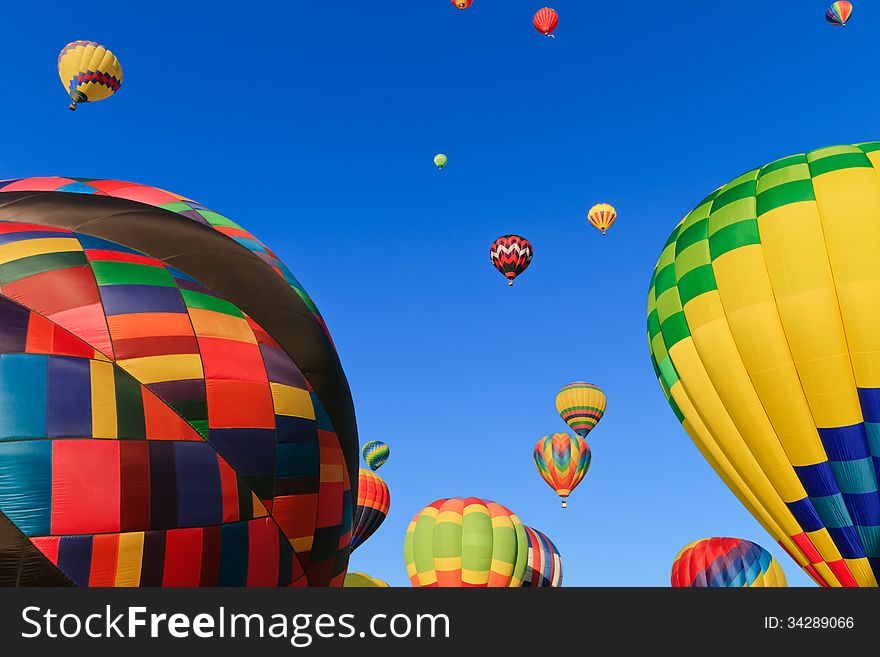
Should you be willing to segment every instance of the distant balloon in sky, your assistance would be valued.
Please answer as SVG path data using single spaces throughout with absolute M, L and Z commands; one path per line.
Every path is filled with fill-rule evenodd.
M 377 578 L 371 576 L 365 573 L 357 572 L 351 572 L 345 575 L 343 586 L 345 588 L 388 588 L 389 584 Z
M 378 440 L 366 442 L 362 449 L 362 455 L 365 461 L 372 471 L 378 470 L 388 459 L 390 455 L 390 447 L 385 443 Z
M 541 532 L 526 526 L 525 529 L 528 540 L 528 560 L 522 586 L 527 587 L 555 588 L 562 586 L 562 559 L 559 551 L 553 542 Z
M 589 211 L 588 216 L 588 220 L 592 226 L 601 231 L 602 235 L 605 235 L 606 231 L 613 225 L 617 217 L 617 212 L 615 208 L 609 204 L 605 203 L 601 203 L 593 206 Z
M 566 385 L 558 393 L 556 399 L 556 407 L 562 419 L 581 437 L 585 438 L 602 418 L 605 412 L 607 401 L 604 393 L 597 385 L 581 381 Z
M 434 159 L 434 163 L 440 171 L 446 166 L 448 161 L 448 157 L 444 154 L 439 154 L 435 155 Z
M 460 10 L 466 9 L 471 6 L 473 0 L 452 0 L 452 3 Z
M 387 485 L 380 476 L 368 470 L 361 468 L 359 472 L 357 503 L 354 513 L 351 542 L 351 550 L 353 551 L 362 544 L 376 531 L 386 518 L 390 507 L 390 493 Z
M 515 278 L 525 271 L 531 262 L 533 255 L 533 249 L 529 241 L 522 237 L 515 235 L 505 235 L 498 238 L 492 245 L 490 249 L 490 260 L 497 270 L 508 279 L 508 285 L 512 286 Z
M 91 41 L 79 40 L 67 44 L 61 51 L 58 58 L 58 70 L 61 81 L 71 98 L 70 110 L 75 110 L 78 103 L 93 102 L 105 99 L 114 94 L 120 87 L 123 77 L 121 65 L 114 54 L 103 46 Z
M 845 26 L 852 15 L 853 9 L 852 3 L 845 0 L 832 3 L 826 11 L 826 21 L 835 26 Z
M 694 542 L 683 548 L 672 565 L 671 586 L 678 588 L 690 587 L 699 588 L 787 587 L 787 582 L 784 574 L 778 563 L 770 553 L 761 546 L 746 540 L 734 538 L 710 538 Z
M 528 559 L 528 540 L 524 526 L 510 510 L 497 503 L 476 498 L 439 499 L 415 515 L 407 530 L 404 545 L 404 555 L 408 574 L 414 587 L 484 587 L 521 588 Z
M 562 500 L 562 509 L 567 508 L 567 498 L 581 482 L 588 471 L 591 460 L 591 450 L 581 436 L 572 436 L 566 433 L 555 433 L 541 438 L 537 443 L 534 449 L 534 459 L 537 470 L 546 483 L 553 489 Z
M 537 11 L 533 20 L 535 28 L 540 32 L 546 36 L 551 36 L 558 26 L 559 20 L 557 12 L 553 8 L 546 7 Z

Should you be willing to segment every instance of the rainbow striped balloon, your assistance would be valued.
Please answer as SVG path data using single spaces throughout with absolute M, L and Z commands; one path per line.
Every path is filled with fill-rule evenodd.
M 746 540 L 734 538 L 710 538 L 694 542 L 683 548 L 676 558 L 672 568 L 671 583 L 673 587 L 716 588 L 723 587 L 786 587 L 787 583 L 782 569 L 770 553 L 761 546 Z
M 541 532 L 529 527 L 525 527 L 526 534 L 528 539 L 528 560 L 522 586 L 527 587 L 555 588 L 562 586 L 562 562 L 560 552 L 549 538 Z
M 835 26 L 845 26 L 852 15 L 853 9 L 851 2 L 845 0 L 841 0 L 832 4 L 826 11 L 826 21 Z
M 545 481 L 562 499 L 562 508 L 567 508 L 567 498 L 583 479 L 589 468 L 591 460 L 591 451 L 586 442 L 579 436 L 572 436 L 566 433 L 556 433 L 541 438 L 537 443 L 534 450 L 534 460 L 539 473 Z
M 605 412 L 607 401 L 605 395 L 599 387 L 587 382 L 574 382 L 563 387 L 557 395 L 556 400 L 556 408 L 563 420 L 580 436 L 585 438 L 602 418 Z
M 365 444 L 362 449 L 362 454 L 365 461 L 372 471 L 378 470 L 388 459 L 390 455 L 390 449 L 388 445 L 382 441 L 374 440 Z
M 515 514 L 500 504 L 476 498 L 439 499 L 418 513 L 409 525 L 404 542 L 404 556 L 409 577 L 414 587 L 485 587 L 521 588 L 528 558 L 528 540 L 525 529 Z

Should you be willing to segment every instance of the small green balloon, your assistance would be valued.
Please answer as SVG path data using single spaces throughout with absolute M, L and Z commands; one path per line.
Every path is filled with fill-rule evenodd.
M 441 153 L 442 154 L 437 154 L 434 158 L 434 162 L 438 169 L 442 170 L 448 162 L 448 159 L 446 155 Z

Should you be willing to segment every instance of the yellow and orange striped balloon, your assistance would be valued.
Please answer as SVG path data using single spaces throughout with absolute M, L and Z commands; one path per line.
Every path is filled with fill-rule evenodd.
M 600 203 L 592 207 L 588 214 L 588 219 L 591 225 L 600 231 L 604 235 L 609 228 L 614 224 L 617 218 L 617 211 L 612 205 L 605 203 Z

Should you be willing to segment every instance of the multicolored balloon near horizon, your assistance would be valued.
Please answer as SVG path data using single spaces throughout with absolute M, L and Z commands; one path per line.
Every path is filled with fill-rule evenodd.
M 561 417 L 573 431 L 574 431 L 584 439 L 603 417 L 606 410 L 607 401 L 604 392 L 596 385 L 582 381 L 568 384 L 561 389 L 556 397 L 556 407 Z
M 524 527 L 528 541 L 528 561 L 522 584 L 523 587 L 544 588 L 555 588 L 562 586 L 562 560 L 559 551 L 551 540 L 541 532 L 529 527 Z
M 362 455 L 365 461 L 372 471 L 378 470 L 388 459 L 390 455 L 390 449 L 388 445 L 382 441 L 376 440 L 365 443 L 362 449 Z
M 677 588 L 733 588 L 756 587 L 787 587 L 787 582 L 781 567 L 771 554 L 761 546 L 746 540 L 734 538 L 708 538 L 691 543 L 681 550 L 673 563 L 671 577 L 671 586 Z
M 557 29 L 559 21 L 559 17 L 557 13 L 553 8 L 545 7 L 536 12 L 533 21 L 535 29 L 546 36 L 552 36 L 552 33 Z
M 434 156 L 434 163 L 438 170 L 442 170 L 446 165 L 448 161 L 448 157 L 444 154 L 441 153 Z
M 600 203 L 592 207 L 588 213 L 588 220 L 592 226 L 601 231 L 602 235 L 605 235 L 607 230 L 614 224 L 617 218 L 617 211 L 612 205 L 605 203 Z
M 345 575 L 343 586 L 345 588 L 389 588 L 389 584 L 382 580 L 361 572 L 350 572 Z
M 562 500 L 562 509 L 567 508 L 567 498 L 581 482 L 589 470 L 591 459 L 591 452 L 589 447 L 582 437 L 563 433 L 554 433 L 541 438 L 535 446 L 533 455 L 536 467 L 540 475 Z
M 852 3 L 846 0 L 841 0 L 831 4 L 826 11 L 826 21 L 835 26 L 846 26 L 852 14 L 853 10 Z
M 390 493 L 387 485 L 380 476 L 371 471 L 361 468 L 359 472 L 357 503 L 355 508 L 352 528 L 351 547 L 352 552 L 372 536 L 386 518 L 390 507 Z
M 490 260 L 497 270 L 508 279 L 508 285 L 513 287 L 514 279 L 527 269 L 533 257 L 533 248 L 529 241 L 517 235 L 510 234 L 502 236 L 495 240 L 490 248 Z
M 528 562 L 528 540 L 525 529 L 516 515 L 500 504 L 477 498 L 453 498 L 438 500 L 415 515 L 407 530 L 404 545 L 404 556 L 409 576 L 413 587 L 521 587 Z
M 108 98 L 120 88 L 123 78 L 122 67 L 115 55 L 102 45 L 89 41 L 79 40 L 67 44 L 61 51 L 58 57 L 58 70 L 60 79 L 71 99 L 69 110 L 75 110 L 79 103 L 94 102 Z
M 466 9 L 472 5 L 473 0 L 451 0 L 455 7 L 461 10 Z
M 880 142 L 824 148 L 787 157 L 747 172 L 709 195 L 679 223 L 662 249 L 648 292 L 647 329 L 652 365 L 673 412 L 713 468 L 761 524 L 817 583 L 824 586 L 878 586 L 880 567 L 880 345 Z

